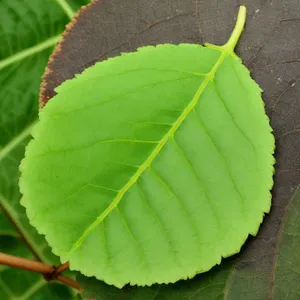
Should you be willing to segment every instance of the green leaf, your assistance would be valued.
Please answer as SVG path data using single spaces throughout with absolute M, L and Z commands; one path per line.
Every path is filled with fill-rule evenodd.
M 56 89 L 58 93 L 40 113 L 40 121 L 35 128 L 22 165 L 21 189 L 23 194 L 23 202 L 31 222 L 46 238 L 55 253 L 60 256 L 63 262 L 70 260 L 71 268 L 120 287 L 126 284 L 149 285 L 156 283 L 167 283 L 193 277 L 198 273 L 207 271 L 226 257 L 238 252 L 249 234 L 256 235 L 264 214 L 269 212 L 272 186 L 274 141 L 261 97 L 261 91 L 233 51 L 244 26 L 245 11 L 242 7 L 234 33 L 224 46 L 182 44 L 178 46 L 168 44 L 141 48 L 136 52 L 120 56 L 95 65 L 76 78 L 66 82 Z
M 282 225 L 280 230 L 274 257 L 273 282 L 272 288 L 270 294 L 270 299 L 278 300 L 285 299 L 296 299 L 300 298 L 300 259 L 299 255 L 300 243 L 300 189 L 298 187 L 293 197 L 286 208 L 285 216 L 283 219 Z
M 3 210 L 3 209 L 0 208 L 0 235 L 11 236 L 19 237 L 19 234 L 18 234 L 8 218 L 8 217 Z
M 25 146 L 29 140 L 31 127 L 37 118 L 38 104 L 38 93 L 42 75 L 53 47 L 59 39 L 67 24 L 70 20 L 65 8 L 70 4 L 74 11 L 88 1 L 80 0 L 64 1 L 46 0 L 32 0 L 28 1 L 18 0 L 1 0 L 0 5 L 0 35 L 1 39 L 0 48 L 0 122 L 0 251 L 38 260 L 55 265 L 60 261 L 53 255 L 43 236 L 39 235 L 29 223 L 24 209 L 20 204 L 20 195 L 18 185 L 19 175 L 19 164 L 24 155 Z M 38 274 L 31 274 L 27 271 L 9 268 L 1 266 L 0 299 L 10 300 L 17 299 L 41 299 L 45 300 L 62 299 L 71 299 L 71 294 L 69 289 L 59 284 L 49 284 Z M 22 241 L 16 237 L 21 237 L 25 240 L 26 244 Z

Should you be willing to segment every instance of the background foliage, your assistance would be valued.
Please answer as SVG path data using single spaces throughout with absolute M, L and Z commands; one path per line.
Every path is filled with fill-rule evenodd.
M 28 222 L 24 208 L 19 204 L 20 196 L 18 185 L 19 172 L 18 167 L 24 153 L 24 148 L 29 139 L 29 129 L 37 118 L 39 85 L 49 57 L 67 24 L 80 6 L 86 4 L 89 0 L 32 0 L 28 1 L 18 0 L 0 0 L 0 208 L 0 251 L 32 259 L 37 259 L 47 263 L 56 265 L 60 262 L 51 252 L 44 239 Z M 55 283 L 47 283 L 41 275 L 22 270 L 7 268 L 0 265 L 0 299 L 9 300 L 69 299 L 73 296 L 69 289 L 62 285 Z

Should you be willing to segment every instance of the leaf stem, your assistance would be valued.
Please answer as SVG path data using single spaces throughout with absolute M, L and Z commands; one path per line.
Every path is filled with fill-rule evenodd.
M 10 255 L 3 253 L 0 252 L 0 264 L 2 264 L 13 267 L 17 267 L 23 269 L 35 272 L 39 272 L 43 274 L 53 273 L 54 268 L 49 265 L 36 261 L 32 261 L 27 259 Z
M 246 7 L 244 6 L 240 6 L 239 10 L 235 27 L 229 39 L 225 45 L 223 46 L 221 46 L 231 52 L 233 52 L 238 42 L 244 28 L 246 20 Z
M 60 265 L 56 268 L 47 264 L 40 262 L 27 259 L 7 254 L 0 252 L 0 264 L 18 268 L 26 270 L 43 274 L 45 279 L 49 281 L 52 280 L 57 280 L 69 286 L 78 290 L 78 291 L 82 291 L 77 282 L 70 278 L 60 275 L 60 271 L 61 272 L 69 267 L 68 263 Z

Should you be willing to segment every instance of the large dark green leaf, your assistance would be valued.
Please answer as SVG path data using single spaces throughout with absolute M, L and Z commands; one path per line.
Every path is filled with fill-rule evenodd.
M 288 299 L 300 299 L 300 258 L 299 254 L 300 246 L 300 190 L 298 188 L 295 194 L 286 208 L 286 212 L 281 226 L 275 251 L 273 275 L 273 282 L 270 293 L 270 297 L 275 300 Z
M 300 3 L 296 0 L 272 1 L 247 0 L 239 2 L 248 6 L 248 17 L 246 29 L 240 42 L 237 53 L 251 70 L 254 77 L 264 90 L 264 98 L 277 141 L 277 170 L 273 195 L 273 207 L 270 214 L 266 219 L 258 236 L 254 239 L 250 239 L 237 257 L 226 287 L 227 299 L 264 300 L 269 299 L 273 276 L 272 272 L 276 242 L 285 207 L 300 179 L 299 155 L 300 151 L 299 118 L 300 97 L 299 82 L 300 77 L 298 43 L 300 39 L 299 32 L 299 15 Z M 204 40 L 220 44 L 224 43 L 232 28 L 236 11 L 236 1 L 219 1 L 217 6 L 215 1 L 164 0 L 151 2 L 144 0 L 138 2 L 131 0 L 124 2 L 119 0 L 95 1 L 94 5 L 85 11 L 77 21 L 62 43 L 63 51 L 48 65 L 52 71 L 46 75 L 41 101 L 47 101 L 47 96 L 54 94 L 53 89 L 62 82 L 96 62 L 123 52 L 133 51 L 140 46 L 151 44 L 173 43 L 177 44 L 184 42 L 200 43 Z M 64 64 L 71 56 L 72 63 Z M 202 279 L 199 275 L 199 285 Z M 89 35 L 85 34 L 88 29 Z M 296 299 L 289 296 L 291 300 Z
M 0 7 L 0 139 L 0 204 L 1 208 L 0 215 L 0 250 L 33 259 L 39 259 L 50 264 L 58 264 L 59 260 L 53 254 L 42 236 L 38 235 L 36 231 L 29 223 L 23 207 L 19 205 L 20 196 L 18 185 L 19 172 L 18 167 L 24 153 L 24 148 L 29 138 L 29 130 L 37 117 L 38 103 L 38 94 L 41 77 L 53 47 L 55 45 L 74 11 L 87 2 L 83 0 L 62 1 L 48 0 L 32 0 L 28 1 L 18 0 L 0 0 Z M 13 269 L 2 268 L 0 290 L 0 298 L 5 300 L 16 299 L 67 299 L 71 296 L 67 289 L 58 284 L 49 286 L 39 274 L 31 274 L 25 271 Z M 20 240 L 16 236 L 22 236 L 27 244 Z M 55 291 L 59 285 L 57 296 Z M 8 235 L 16 238 L 9 238 Z

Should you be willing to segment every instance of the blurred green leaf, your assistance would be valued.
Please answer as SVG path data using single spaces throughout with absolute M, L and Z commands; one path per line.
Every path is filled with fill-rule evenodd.
M 10 236 L 19 237 L 19 235 L 18 233 L 13 226 L 8 218 L 8 217 L 4 211 L 0 207 L 0 236 L 4 235 L 5 236 Z
M 59 264 L 58 258 L 53 255 L 43 236 L 39 235 L 29 223 L 23 207 L 19 204 L 20 196 L 18 187 L 19 171 L 19 164 L 24 154 L 24 149 L 29 139 L 29 129 L 37 117 L 39 87 L 42 75 L 47 64 L 48 58 L 71 16 L 81 5 L 86 4 L 87 0 L 0 0 L 0 7 L 0 134 L 0 251 L 32 259 L 38 258 L 44 262 L 52 264 Z M 13 299 L 26 300 L 71 299 L 72 295 L 69 288 L 57 283 L 47 283 L 40 275 L 26 271 L 0 266 L 0 299 L 8 300 Z M 22 236 L 26 243 L 17 237 Z
M 287 205 L 285 216 L 282 223 L 277 242 L 274 259 L 273 283 L 269 298 L 274 300 L 291 299 L 300 299 L 300 257 L 299 253 L 300 247 L 300 190 L 299 186 L 290 202 L 288 206 Z

